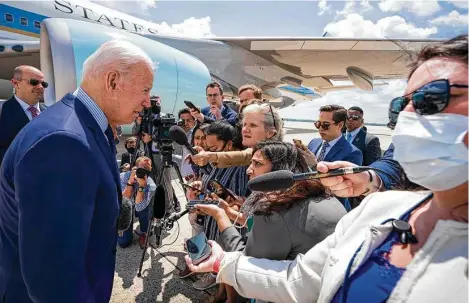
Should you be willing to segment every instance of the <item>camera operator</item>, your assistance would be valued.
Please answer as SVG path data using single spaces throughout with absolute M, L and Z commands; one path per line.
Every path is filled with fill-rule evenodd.
M 136 147 L 136 144 L 137 138 L 134 136 L 127 138 L 125 142 L 125 146 L 126 152 L 122 153 L 121 158 L 121 172 L 128 171 L 130 170 L 131 165 L 134 161 L 134 155 Z M 144 156 L 144 152 L 142 150 L 138 150 L 135 157 L 138 159 L 139 157 Z
M 143 155 L 136 160 L 136 166 L 130 171 L 121 173 L 120 175 L 122 188 L 124 189 L 122 193 L 123 196 L 131 200 L 134 204 L 136 214 L 139 219 L 140 227 L 139 244 L 142 249 L 144 247 L 146 239 L 146 230 L 147 232 L 150 216 L 149 209 L 150 202 L 156 190 L 156 185 L 150 176 L 152 166 L 151 159 Z M 131 244 L 133 237 L 133 224 L 131 224 L 128 229 L 118 236 L 117 242 L 121 248 L 127 247 Z
M 195 119 L 191 114 L 190 110 L 188 108 L 184 108 L 179 111 L 178 116 L 180 121 L 184 123 L 182 127 L 186 133 L 189 142 L 193 141 L 192 140 L 193 133 L 196 123 Z M 181 171 L 182 175 L 186 182 L 190 182 L 194 181 L 195 175 L 194 170 L 193 172 L 192 166 L 189 162 L 184 160 L 190 153 L 188 149 L 182 146 L 182 153 L 181 158 L 183 159 L 181 162 Z

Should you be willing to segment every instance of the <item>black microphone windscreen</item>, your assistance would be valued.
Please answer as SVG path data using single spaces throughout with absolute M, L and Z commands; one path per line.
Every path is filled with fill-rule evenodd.
M 256 191 L 267 192 L 286 189 L 294 185 L 293 174 L 291 171 L 283 170 L 279 170 L 281 171 L 276 171 L 268 173 L 262 175 L 249 180 L 248 186 L 252 191 Z
M 169 132 L 171 139 L 177 143 L 177 144 L 185 146 L 186 145 L 188 145 L 188 140 L 185 130 L 180 127 L 176 125 L 173 125 L 169 130 Z
M 166 195 L 165 191 L 164 186 L 160 185 L 158 185 L 156 189 L 155 193 L 153 197 L 153 208 L 152 210 L 153 214 L 153 218 L 160 219 L 161 219 L 165 216 L 166 210 Z
M 128 229 L 130 226 L 132 222 L 133 217 L 132 208 L 133 204 L 131 200 L 125 197 L 122 197 L 122 204 L 121 202 L 120 212 L 117 224 L 118 226 L 118 232 L 122 232 Z

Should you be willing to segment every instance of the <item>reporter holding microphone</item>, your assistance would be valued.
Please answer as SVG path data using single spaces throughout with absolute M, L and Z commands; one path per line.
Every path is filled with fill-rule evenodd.
M 394 157 L 403 169 L 410 181 L 428 189 L 423 191 L 394 191 L 378 192 L 368 195 L 359 206 L 340 220 L 334 233 L 303 255 L 299 255 L 294 261 L 274 261 L 247 257 L 238 252 L 224 253 L 217 244 L 212 242 L 212 255 L 207 261 L 195 267 L 187 256 L 186 261 L 193 271 L 218 271 L 217 281 L 232 285 L 241 295 L 273 302 L 401 302 L 466 302 L 468 298 L 468 134 L 468 44 L 467 35 L 427 47 L 421 51 L 411 71 L 405 95 L 392 101 L 390 108 L 392 123 L 399 115 L 393 137 Z M 335 180 L 335 193 L 362 195 L 373 184 L 373 180 L 365 183 L 356 177 L 343 176 L 328 179 Z M 337 163 L 333 165 L 327 164 L 329 169 L 350 165 L 345 163 Z

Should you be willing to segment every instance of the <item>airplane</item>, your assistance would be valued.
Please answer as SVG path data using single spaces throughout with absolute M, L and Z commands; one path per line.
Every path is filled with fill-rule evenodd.
M 285 102 L 285 85 L 298 88 L 305 87 L 313 90 L 318 94 L 332 90 L 354 87 L 369 91 L 373 90 L 375 81 L 383 79 L 401 79 L 406 77 L 408 72 L 408 54 L 438 39 L 350 39 L 323 37 L 316 38 L 306 37 L 289 38 L 271 37 L 202 38 L 196 39 L 163 35 L 157 31 L 157 25 L 99 5 L 95 3 L 72 0 L 57 0 L 53 1 L 0 1 L 0 99 L 10 98 L 12 91 L 10 81 L 13 69 L 20 64 L 31 65 L 41 69 L 50 85 L 45 91 L 44 102 L 50 106 L 67 93 L 75 90 L 81 79 L 83 61 L 103 43 L 111 39 L 127 39 L 142 48 L 158 64 L 152 94 L 160 96 L 162 100 L 162 112 L 173 113 L 184 107 L 183 101 L 188 100 L 201 107 L 206 106 L 205 87 L 212 79 L 221 83 L 225 96 L 236 96 L 238 87 L 247 83 L 254 84 L 263 89 L 267 100 L 284 107 L 292 104 L 292 97 Z M 334 81 L 351 81 L 352 86 L 333 85 Z

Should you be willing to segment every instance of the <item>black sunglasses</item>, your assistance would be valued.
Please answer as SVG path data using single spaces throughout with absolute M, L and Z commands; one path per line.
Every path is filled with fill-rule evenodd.
M 416 113 L 420 115 L 430 115 L 438 113 L 444 110 L 448 105 L 450 98 L 450 91 L 451 87 L 462 88 L 468 88 L 468 85 L 458 84 L 450 84 L 448 79 L 440 79 L 428 83 L 409 94 L 393 99 L 390 104 L 388 112 L 389 114 L 389 119 L 388 128 L 394 129 L 395 125 L 396 125 L 399 113 L 404 109 L 411 100 Z
M 349 120 L 355 120 L 355 121 L 360 119 L 361 117 L 357 115 L 348 115 L 347 118 Z
M 316 121 L 314 124 L 317 129 L 323 128 L 321 129 L 325 130 L 328 130 L 331 125 L 329 122 L 326 122 Z
M 273 121 L 273 125 L 275 130 L 277 130 L 276 122 L 275 119 L 272 107 L 270 103 L 269 102 L 269 106 Z
M 42 88 L 46 88 L 48 87 L 48 83 L 44 81 L 40 81 L 36 79 L 23 79 L 21 78 L 16 80 L 21 81 L 25 80 L 26 81 L 33 86 L 36 86 L 40 84 L 44 87 Z

